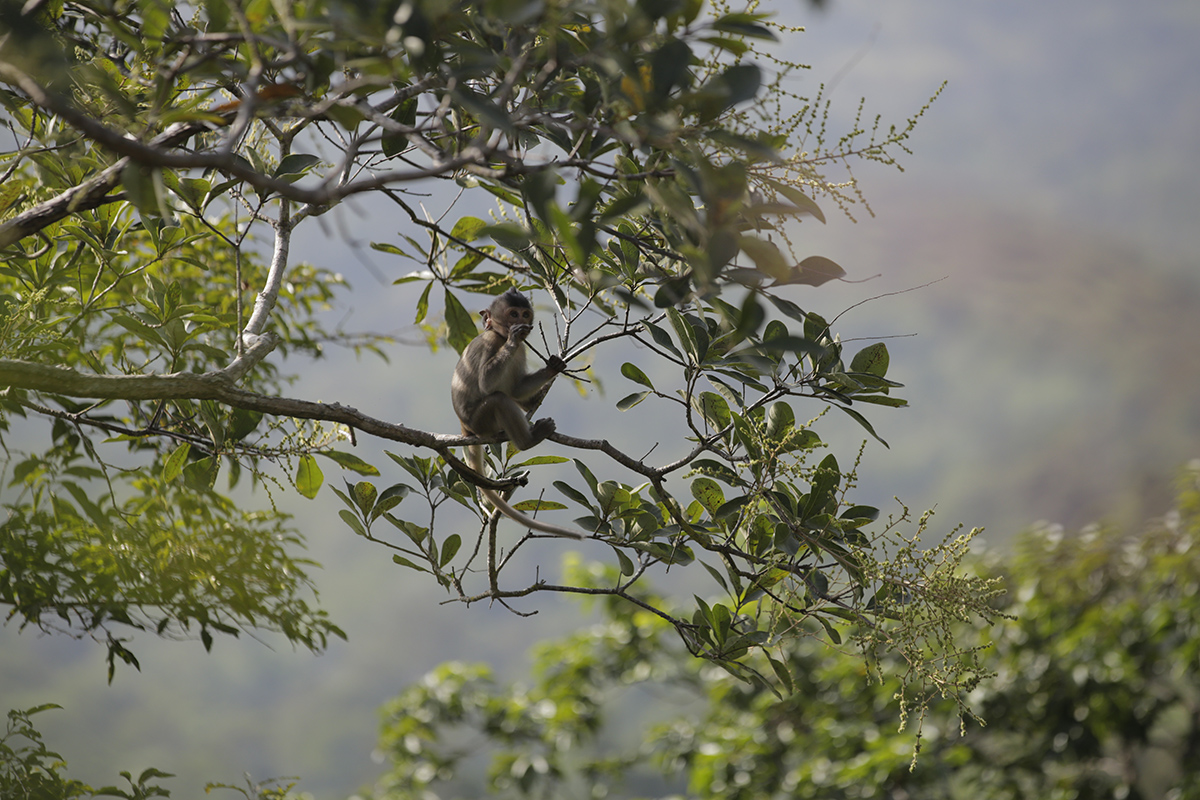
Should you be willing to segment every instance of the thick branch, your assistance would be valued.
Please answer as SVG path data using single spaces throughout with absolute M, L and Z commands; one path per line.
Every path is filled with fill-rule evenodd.
M 377 419 L 348 406 L 258 394 L 236 387 L 235 380 L 245 373 L 247 364 L 257 363 L 274 344 L 274 337 L 263 335 L 247 353 L 225 370 L 205 373 L 182 373 L 134 375 L 90 375 L 68 368 L 0 358 L 0 386 L 80 398 L 135 401 L 154 400 L 212 400 L 234 407 L 273 415 L 338 423 L 380 438 L 435 450 L 466 480 L 473 484 L 499 490 L 526 483 L 522 478 L 495 480 L 479 475 L 454 456 L 450 448 L 471 444 L 504 441 L 504 436 L 480 437 L 432 433 Z M 635 473 L 657 480 L 680 464 L 668 465 L 667 469 L 651 467 L 617 449 L 605 440 L 587 440 L 556 433 L 548 438 L 565 446 L 600 451 Z
M 115 400 L 213 400 L 234 407 L 276 415 L 341 423 L 376 436 L 417 446 L 440 449 L 477 441 L 476 437 L 452 436 L 434 434 L 379 420 L 346 406 L 279 397 L 270 397 L 238 388 L 226 372 L 190 373 L 175 373 L 159 375 L 87 375 L 68 368 L 33 363 L 17 360 L 0 359 L 0 385 L 73 397 Z
M 119 198 L 110 194 L 120 183 L 122 170 L 128 163 L 128 159 L 123 159 L 82 183 L 53 198 L 25 211 L 0 225 L 0 249 L 5 248 L 75 212 L 89 210 L 114 201 Z

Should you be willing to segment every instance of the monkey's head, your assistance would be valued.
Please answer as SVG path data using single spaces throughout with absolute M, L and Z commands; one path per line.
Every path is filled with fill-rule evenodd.
M 513 287 L 495 299 L 487 310 L 481 312 L 485 328 L 495 332 L 504 338 L 508 338 L 510 328 L 516 325 L 523 325 L 532 326 L 533 318 L 533 310 L 530 301 Z

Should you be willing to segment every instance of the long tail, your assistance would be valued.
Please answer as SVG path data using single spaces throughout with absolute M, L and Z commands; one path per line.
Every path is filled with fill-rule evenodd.
M 549 534 L 580 540 L 589 538 L 589 534 L 579 530 L 562 527 L 534 519 L 513 508 L 493 490 L 480 487 L 480 491 L 483 495 L 500 513 L 521 525 L 530 529 Z M 482 476 L 484 473 L 485 465 L 482 445 L 470 445 L 469 450 L 469 455 L 472 468 Z

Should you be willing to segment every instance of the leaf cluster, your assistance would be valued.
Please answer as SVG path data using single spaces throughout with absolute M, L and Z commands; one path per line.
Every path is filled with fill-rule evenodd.
M 208 651 L 217 633 L 237 636 L 243 630 L 277 631 L 293 642 L 319 652 L 331 636 L 345 638 L 323 610 L 310 606 L 311 585 L 306 571 L 314 564 L 291 554 L 302 545 L 282 514 L 248 511 L 212 487 L 213 460 L 168 459 L 160 471 L 136 470 L 110 481 L 82 455 L 78 436 L 65 425 L 58 425 L 59 446 L 48 453 L 5 463 L 6 490 L 16 495 L 2 504 L 6 518 L 0 526 L 0 601 L 26 626 L 96 638 L 106 644 L 110 682 L 117 662 L 139 665 L 128 645 L 131 631 L 147 629 L 161 636 L 198 637 Z M 97 494 L 88 489 L 97 485 L 108 487 Z

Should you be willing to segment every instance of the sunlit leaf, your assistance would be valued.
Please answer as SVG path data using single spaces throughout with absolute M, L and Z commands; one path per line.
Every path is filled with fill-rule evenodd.
M 545 500 L 531 499 L 514 504 L 513 508 L 521 512 L 530 513 L 547 510 L 563 510 L 569 508 L 565 505 L 554 501 Z
M 314 456 L 306 454 L 300 457 L 295 479 L 297 489 L 302 496 L 308 499 L 315 498 L 323 482 L 323 475 Z
M 690 488 L 692 494 L 704 507 L 711 515 L 715 516 L 716 512 L 725 502 L 723 494 L 718 484 L 712 479 L 701 476 L 692 481 Z
M 470 216 L 466 216 L 459 219 L 453 227 L 450 234 L 452 238 L 459 240 L 470 242 L 475 240 L 488 225 L 484 220 Z
M 322 450 L 317 453 L 337 463 L 344 468 L 362 475 L 376 476 L 380 474 L 378 469 L 357 456 L 349 453 L 333 450 Z
M 881 377 L 885 376 L 889 365 L 889 354 L 886 346 L 883 342 L 878 342 L 860 350 L 851 360 L 850 371 L 871 374 Z
M 182 472 L 184 467 L 187 462 L 187 458 L 191 447 L 189 443 L 184 442 L 171 453 L 164 463 L 162 474 L 164 482 L 170 482 L 175 480 Z

